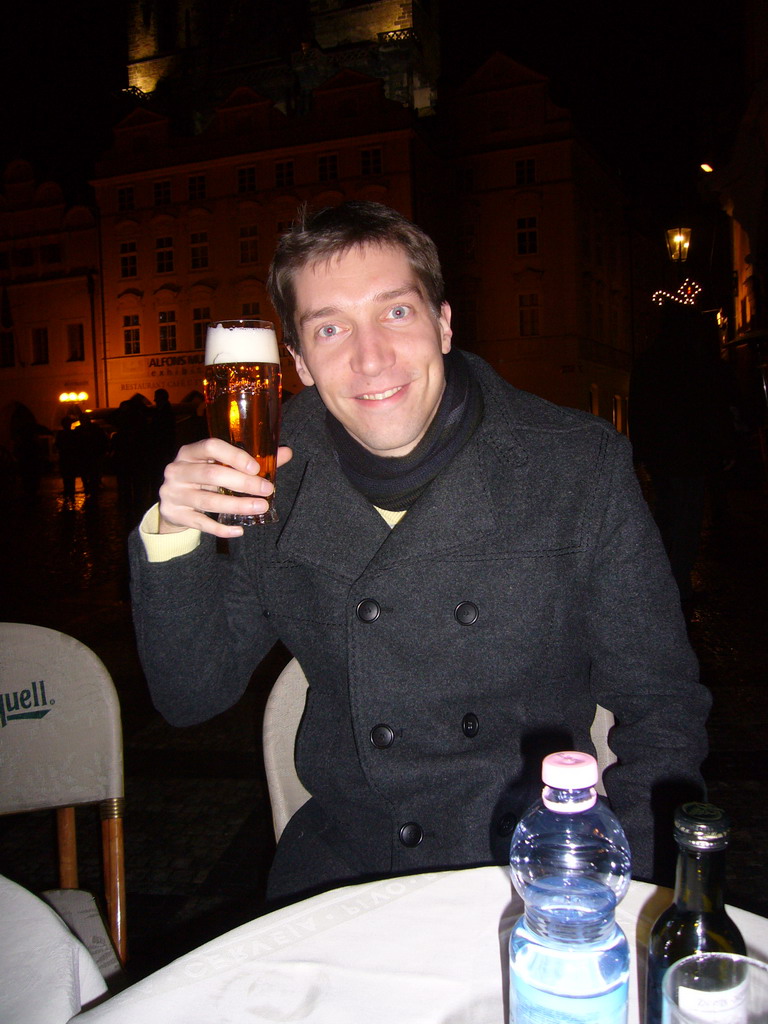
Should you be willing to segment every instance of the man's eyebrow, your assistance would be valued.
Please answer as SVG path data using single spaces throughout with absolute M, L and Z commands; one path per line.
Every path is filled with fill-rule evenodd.
M 315 310 L 311 310 L 301 315 L 298 322 L 299 326 L 303 326 L 307 323 L 319 319 L 331 318 L 340 312 L 339 307 L 328 306 Z
M 422 291 L 416 283 L 409 283 L 395 289 L 378 293 L 372 298 L 375 303 L 386 302 L 412 295 L 422 296 Z M 328 306 L 313 310 L 309 310 L 299 317 L 298 323 L 301 328 L 310 322 L 321 319 L 331 318 L 337 315 L 343 315 L 343 310 L 336 306 Z

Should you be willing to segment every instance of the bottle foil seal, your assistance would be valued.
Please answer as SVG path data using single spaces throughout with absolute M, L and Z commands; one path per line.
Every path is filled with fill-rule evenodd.
M 675 841 L 688 849 L 711 851 L 723 850 L 728 846 L 731 830 L 730 820 L 726 812 L 712 804 L 700 802 L 689 802 L 679 807 L 675 813 L 674 826 Z

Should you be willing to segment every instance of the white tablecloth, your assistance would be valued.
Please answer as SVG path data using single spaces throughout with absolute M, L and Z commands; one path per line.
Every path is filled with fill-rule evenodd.
M 75 938 L 61 919 L 49 906 L 22 887 L 0 875 L 0 1023 L 5 1024 L 65 1024 L 86 1005 L 106 992 L 106 984 L 95 962 L 86 948 Z
M 195 950 L 77 1019 L 84 1024 L 224 1024 L 299 1021 L 327 1024 L 505 1024 L 507 1019 L 508 933 L 521 908 L 505 869 L 491 867 L 404 877 L 336 890 L 250 922 Z M 617 915 L 633 950 L 630 1022 L 638 1022 L 638 953 L 654 919 L 671 898 L 671 892 L 634 882 Z M 768 959 L 768 921 L 736 910 L 732 912 L 754 953 Z

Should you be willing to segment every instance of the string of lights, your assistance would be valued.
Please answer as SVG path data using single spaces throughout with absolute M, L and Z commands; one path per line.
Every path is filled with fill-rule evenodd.
M 665 301 L 671 301 L 683 305 L 695 305 L 696 299 L 703 289 L 698 283 L 690 279 L 686 279 L 680 286 L 676 292 L 672 293 L 665 290 L 658 290 L 652 294 L 652 301 L 657 305 L 662 306 Z

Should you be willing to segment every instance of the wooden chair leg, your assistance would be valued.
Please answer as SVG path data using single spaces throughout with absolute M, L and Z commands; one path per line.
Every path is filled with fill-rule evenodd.
M 59 883 L 61 889 L 77 889 L 79 884 L 78 874 L 75 811 L 74 807 L 57 808 L 57 825 L 59 860 Z
M 126 893 L 125 884 L 123 821 L 122 817 L 124 802 L 121 797 L 110 800 L 102 801 L 100 805 L 104 874 L 108 927 L 121 964 L 125 964 L 127 957 L 127 932 L 125 916 Z

